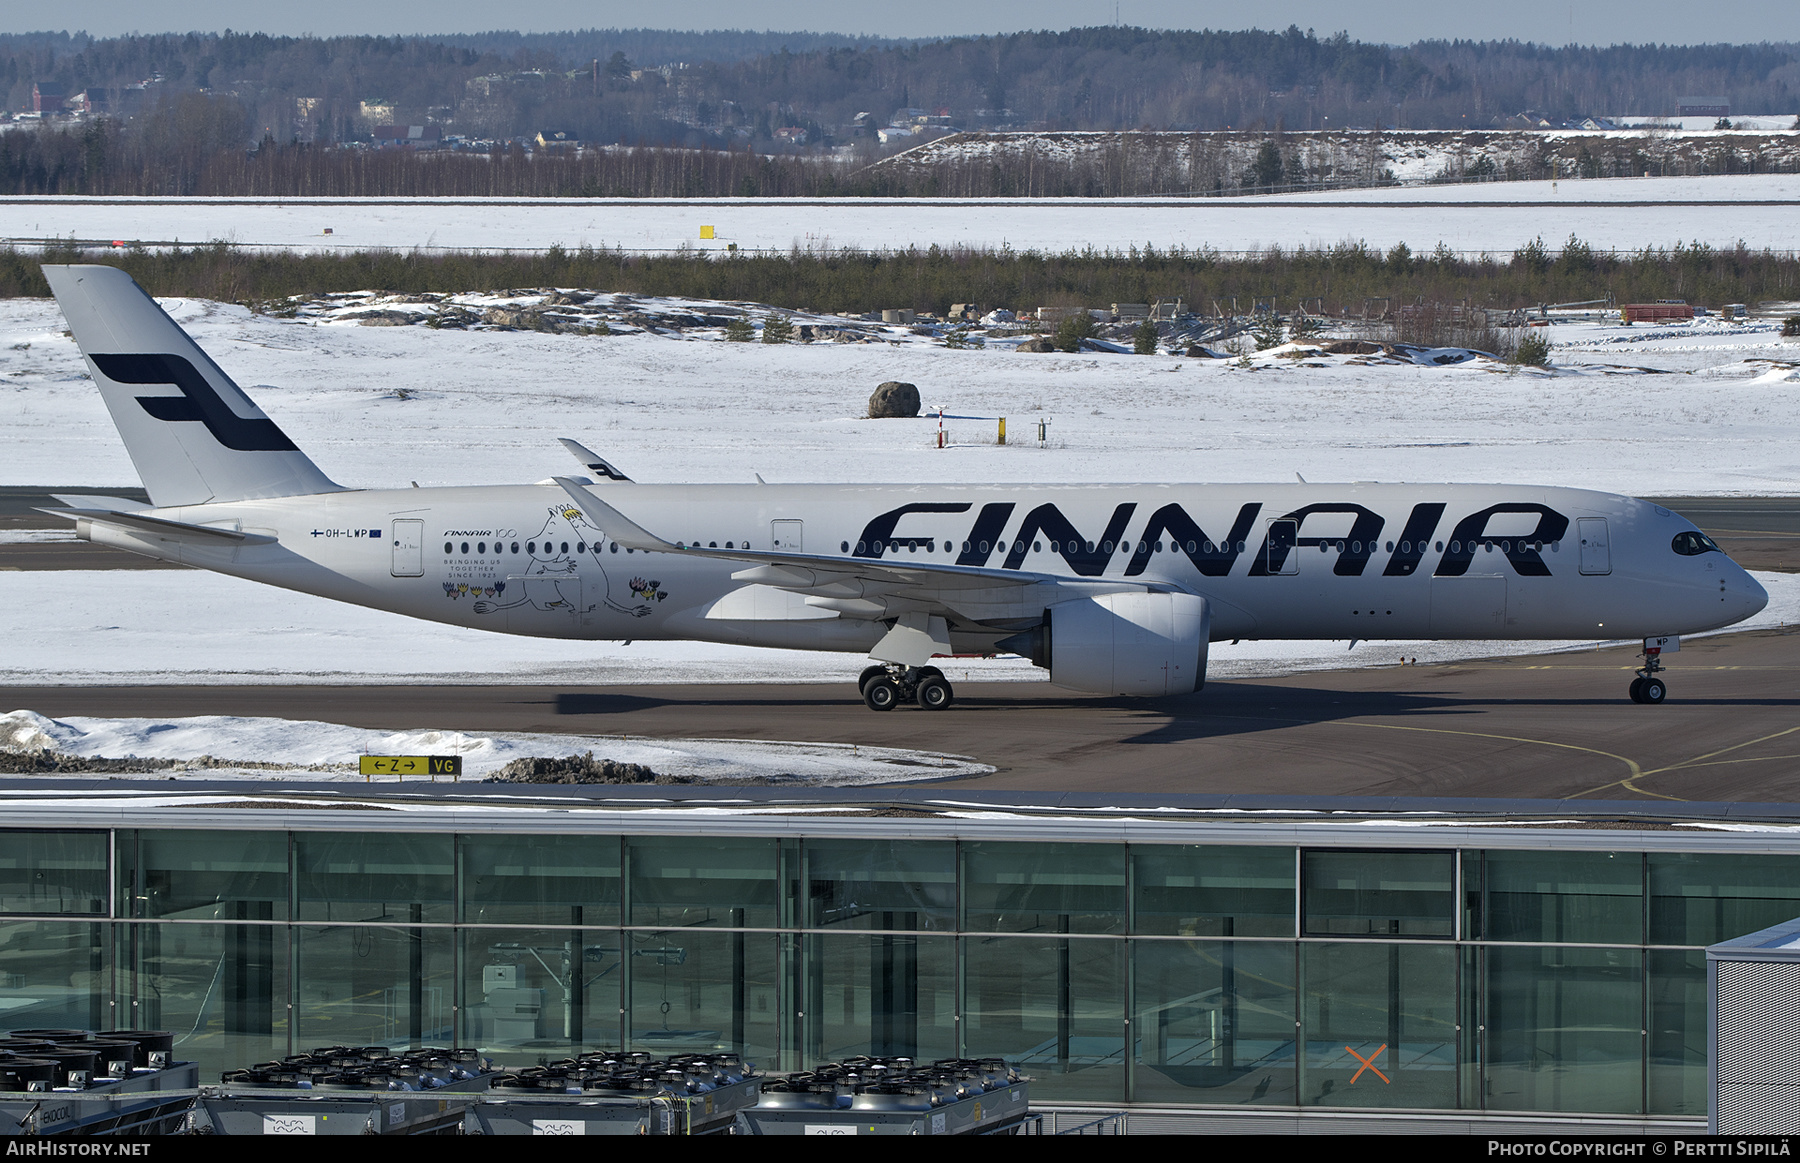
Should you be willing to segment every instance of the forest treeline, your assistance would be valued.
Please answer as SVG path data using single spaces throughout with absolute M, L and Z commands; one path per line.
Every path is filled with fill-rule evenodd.
M 367 136 L 372 115 L 403 123 L 437 123 L 465 136 L 506 138 L 555 127 L 592 142 L 722 146 L 733 139 L 773 145 L 772 132 L 785 125 L 808 129 L 810 147 L 843 135 L 859 112 L 881 125 L 901 109 L 941 112 L 961 129 L 1315 129 L 1324 127 L 1483 128 L 1528 109 L 1559 119 L 1590 115 L 1672 113 L 1680 95 L 1718 95 L 1744 113 L 1792 113 L 1800 102 L 1800 55 L 1793 44 L 1549 46 L 1517 41 L 1431 41 L 1393 47 L 1300 30 L 1184 31 L 1099 27 L 918 41 L 888 41 L 803 34 L 689 33 L 611 30 L 525 35 L 299 38 L 246 34 L 142 35 L 102 39 L 50 33 L 0 36 L 0 107 L 29 110 L 33 83 L 110 90 L 128 110 L 191 91 L 233 98 L 243 109 L 242 139 L 341 141 Z
M 270 138 L 248 151 L 236 143 L 237 115 L 230 100 L 189 93 L 126 127 L 107 119 L 67 128 L 0 134 L 0 195 L 299 197 L 1113 197 L 1257 192 L 1392 184 L 1383 134 L 1115 134 L 1073 144 L 1054 135 L 969 135 L 870 165 L 856 158 L 760 153 L 748 146 L 719 148 L 621 147 L 529 153 L 517 144 L 476 152 L 417 153 L 401 150 L 349 150 Z M 1800 168 L 1800 141 L 1793 135 L 1547 135 L 1519 132 L 1413 135 L 1408 144 L 1442 154 L 1444 181 L 1792 172 Z
M 1270 250 L 1248 258 L 1226 258 L 1210 252 L 1146 247 L 1119 253 L 1050 253 L 930 248 L 894 252 L 810 251 L 770 254 L 639 256 L 597 248 L 502 255 L 381 251 L 315 254 L 240 250 L 225 243 L 159 250 L 0 249 L 0 297 L 49 296 L 39 265 L 46 262 L 107 262 L 127 269 L 152 295 L 187 296 L 265 306 L 291 296 L 367 290 L 397 293 L 458 292 L 554 287 L 767 304 L 781 309 L 860 313 L 900 307 L 944 313 L 954 301 L 1026 311 L 1039 306 L 1088 306 L 1182 298 L 1198 313 L 1248 313 L 1261 298 L 1279 309 L 1354 315 L 1417 303 L 1500 309 L 1608 298 L 1623 303 L 1673 297 L 1704 304 L 1800 299 L 1800 256 L 1696 244 L 1624 254 L 1599 251 L 1572 237 L 1559 246 L 1538 240 L 1509 255 L 1472 259 L 1444 249 L 1420 255 L 1400 244 L 1385 253 L 1361 244 Z

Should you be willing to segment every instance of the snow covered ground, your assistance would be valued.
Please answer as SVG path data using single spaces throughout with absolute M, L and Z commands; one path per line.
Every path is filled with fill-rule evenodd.
M 1775 320 L 1733 325 L 1714 318 L 1681 327 L 1551 326 L 1555 367 L 1544 373 L 1477 361 L 1451 366 L 1367 365 L 1354 358 L 1229 360 L 1017 353 L 996 342 L 983 350 L 949 350 L 940 341 L 889 329 L 886 342 L 773 345 L 718 342 L 718 331 L 608 336 L 361 326 L 255 315 L 231 304 L 169 300 L 168 308 L 334 480 L 372 487 L 534 481 L 572 466 L 555 437 L 575 437 L 642 482 L 750 482 L 757 471 L 770 481 L 1124 481 L 1339 480 L 1544 482 L 1635 494 L 1778 494 L 1800 492 L 1800 344 L 1782 342 Z M 0 485 L 131 486 L 137 475 L 50 301 L 0 300 Z M 874 386 L 893 378 L 918 384 L 926 406 L 977 419 L 948 421 L 952 447 L 935 449 L 936 419 L 861 419 Z M 1009 417 L 1013 443 L 993 444 L 996 416 Z M 1047 447 L 1032 439 L 1038 418 L 1049 419 Z
M 1357 190 L 1283 197 L 1088 200 L 536 199 L 326 199 L 320 200 L 35 198 L 0 196 L 0 241 L 67 238 L 192 244 L 220 238 L 247 247 L 319 251 L 367 249 L 543 249 L 552 245 L 616 247 L 631 251 L 821 248 L 892 249 L 931 245 L 1049 251 L 1178 246 L 1227 252 L 1360 241 L 1385 249 L 1399 242 L 1427 252 L 1441 242 L 1460 252 L 1505 254 L 1539 236 L 1556 243 L 1573 234 L 1601 249 L 1632 250 L 1699 240 L 1718 246 L 1800 250 L 1800 175 L 1744 175 L 1681 178 L 1603 179 Z M 715 227 L 715 239 L 701 240 L 701 226 Z
M 208 760 L 204 765 L 171 769 L 190 779 L 238 779 L 326 782 L 359 781 L 358 756 L 455 755 L 463 757 L 463 780 L 481 780 L 517 758 L 559 757 L 591 751 L 598 757 L 646 766 L 661 775 L 682 776 L 705 782 L 760 780 L 838 786 L 921 781 L 991 773 L 995 769 L 967 758 L 923 751 L 833 744 L 711 739 L 634 740 L 617 736 L 545 735 L 469 735 L 431 730 L 388 733 L 317 722 L 247 717 L 211 716 L 169 720 L 81 718 L 54 720 L 27 710 L 0 714 L 0 749 L 91 757 Z M 388 776 L 371 778 L 384 785 L 402 781 Z M 531 785 L 511 785 L 526 793 Z

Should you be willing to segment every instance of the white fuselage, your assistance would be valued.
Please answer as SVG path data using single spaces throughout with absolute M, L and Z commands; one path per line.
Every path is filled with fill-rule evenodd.
M 1693 524 L 1649 502 L 1582 490 L 1489 485 L 1286 484 L 1240 485 L 654 485 L 602 482 L 591 490 L 642 528 L 683 545 L 1023 571 L 1045 583 L 960 591 L 949 626 L 957 651 L 977 652 L 1036 621 L 1057 593 L 1151 586 L 1200 594 L 1211 602 L 1211 638 L 1606 639 L 1691 633 L 1732 624 L 1760 610 L 1768 598 L 1756 581 L 1720 551 L 1680 555 L 1671 540 Z M 622 550 L 588 522 L 558 484 L 352 491 L 152 510 L 159 517 L 274 537 L 274 543 L 213 547 L 83 521 L 82 533 L 96 541 L 269 584 L 439 622 L 518 634 L 581 639 L 687 639 L 804 649 L 868 650 L 908 605 L 879 591 L 805 596 L 733 578 L 746 563 L 687 554 Z

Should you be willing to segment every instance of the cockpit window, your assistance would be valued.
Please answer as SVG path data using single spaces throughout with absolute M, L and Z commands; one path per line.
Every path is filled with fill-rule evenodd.
M 1685 556 L 1694 556 L 1710 552 L 1722 552 L 1718 546 L 1706 535 L 1697 531 L 1686 531 L 1675 535 L 1671 544 L 1672 549 L 1678 554 Z

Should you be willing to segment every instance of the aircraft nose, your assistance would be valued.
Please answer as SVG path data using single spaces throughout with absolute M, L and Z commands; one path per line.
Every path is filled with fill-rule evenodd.
M 1767 590 L 1749 573 L 1739 568 L 1735 579 L 1728 579 L 1726 596 L 1729 604 L 1733 606 L 1737 621 L 1747 619 L 1759 613 L 1768 605 L 1769 597 Z

